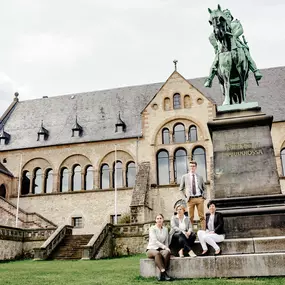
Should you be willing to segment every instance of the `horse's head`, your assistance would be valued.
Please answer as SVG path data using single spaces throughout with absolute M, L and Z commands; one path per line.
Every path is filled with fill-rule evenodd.
M 227 16 L 224 11 L 223 12 L 221 8 L 219 4 L 217 10 L 212 10 L 208 8 L 210 15 L 209 23 L 213 26 L 213 31 L 215 36 L 217 40 L 221 42 L 224 40 L 225 40 L 226 34 L 227 32 L 231 32 L 231 29 L 230 22 Z

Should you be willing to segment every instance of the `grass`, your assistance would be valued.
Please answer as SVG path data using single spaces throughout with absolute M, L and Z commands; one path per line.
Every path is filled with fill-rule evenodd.
M 5 263 L 0 263 L 0 284 L 3 285 L 78 285 L 122 285 L 162 284 L 154 278 L 143 278 L 139 276 L 139 258 L 145 258 L 144 254 L 135 256 L 111 259 L 84 261 L 34 261 L 30 260 L 9 262 Z M 215 279 L 175 280 L 171 284 L 181 284 L 210 285 L 214 284 L 225 285 L 285 285 L 285 278 L 279 277 L 267 278 L 239 278 L 225 279 L 227 278 Z

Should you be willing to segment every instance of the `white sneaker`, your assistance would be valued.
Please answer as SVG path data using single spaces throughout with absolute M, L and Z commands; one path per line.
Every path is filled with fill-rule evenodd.
M 191 258 L 195 258 L 197 256 L 193 251 L 192 249 L 190 252 L 189 250 L 189 255 Z

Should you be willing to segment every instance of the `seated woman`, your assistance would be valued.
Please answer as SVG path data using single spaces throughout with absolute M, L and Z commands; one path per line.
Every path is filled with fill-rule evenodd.
M 149 242 L 147 248 L 147 254 L 148 258 L 153 258 L 155 262 L 155 265 L 159 268 L 160 272 L 160 276 L 158 278 L 159 281 L 170 281 L 172 278 L 167 275 L 166 270 L 168 269 L 170 257 L 169 238 L 168 229 L 165 227 L 163 225 L 164 218 L 162 214 L 158 214 L 155 219 L 156 223 L 155 225 L 150 227 L 149 232 Z
M 206 255 L 208 250 L 207 244 L 211 245 L 215 250 L 215 255 L 217 255 L 221 254 L 221 250 L 217 243 L 223 242 L 225 238 L 224 229 L 224 223 L 222 214 L 218 212 L 216 212 L 216 206 L 215 202 L 211 201 L 207 204 L 207 208 L 209 209 L 209 213 L 206 214 L 206 231 L 202 230 L 198 230 L 198 237 L 203 250 L 202 254 L 200 255 Z
M 189 218 L 184 215 L 185 211 L 185 207 L 183 205 L 179 204 L 178 204 L 175 209 L 177 213 L 177 215 L 172 216 L 171 220 L 171 224 L 170 239 L 171 247 L 176 248 L 178 248 L 178 252 L 180 257 L 184 257 L 184 250 L 188 253 L 190 257 L 196 257 L 196 254 L 193 252 L 192 247 L 194 244 L 196 238 L 196 234 L 192 231 L 192 225 Z

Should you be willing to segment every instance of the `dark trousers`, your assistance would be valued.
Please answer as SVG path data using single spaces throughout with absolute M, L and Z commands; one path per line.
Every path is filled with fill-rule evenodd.
M 180 249 L 184 249 L 187 252 L 189 252 L 192 248 L 194 244 L 196 238 L 196 234 L 192 232 L 188 239 L 182 232 L 180 233 L 176 232 L 178 233 L 174 233 L 173 238 L 172 236 L 171 247 L 172 247 L 176 249 L 178 252 Z
M 167 250 L 157 249 L 159 250 L 151 249 L 149 250 L 147 250 L 147 256 L 148 258 L 152 258 L 155 260 L 155 264 L 159 269 L 161 271 L 163 269 L 167 270 L 169 265 L 170 257 L 170 252 Z

